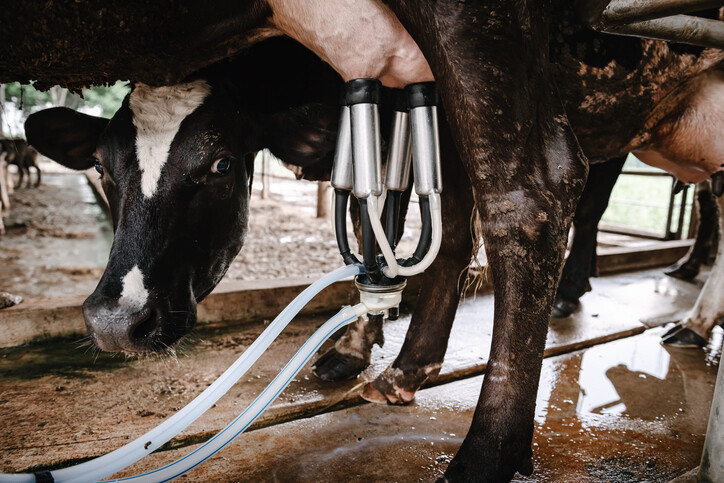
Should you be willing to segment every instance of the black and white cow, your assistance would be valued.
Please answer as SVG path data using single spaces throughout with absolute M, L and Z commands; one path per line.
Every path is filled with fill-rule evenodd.
M 233 62 L 180 85 L 156 87 L 136 83 L 112 120 L 82 114 L 66 108 L 54 108 L 29 116 L 25 132 L 42 153 L 68 167 L 81 170 L 95 166 L 110 205 L 115 235 L 107 268 L 95 292 L 84 302 L 84 315 L 91 340 L 103 350 L 136 353 L 166 349 L 191 330 L 196 320 L 196 303 L 212 292 L 243 244 L 248 222 L 248 207 L 255 152 L 267 147 L 290 164 L 331 164 L 336 130 L 338 89 L 341 82 L 336 74 L 307 50 L 295 43 L 275 39 L 248 53 L 242 61 L 246 68 L 259 71 L 258 75 L 237 77 Z M 272 64 L 265 59 L 277 58 L 282 62 Z M 294 80 L 300 71 L 307 72 L 303 78 Z
M 31 178 L 31 167 L 35 170 L 37 177 L 35 187 L 40 185 L 42 176 L 40 169 L 37 163 L 38 152 L 22 138 L 4 138 L 0 140 L 0 152 L 6 153 L 6 162 L 10 165 L 14 165 L 18 168 L 19 179 L 15 188 L 21 188 L 25 176 L 27 176 L 27 182 L 26 186 L 29 188 L 33 186 Z
M 427 312 L 416 311 L 400 356 L 369 391 L 383 401 L 412 394 L 426 375 L 439 369 L 458 298 L 456 282 L 469 261 L 473 243 L 469 234 L 471 211 L 478 210 L 495 290 L 495 324 L 489 363 L 471 428 L 444 478 L 456 481 L 507 481 L 517 471 L 530 474 L 534 407 L 548 323 L 562 264 L 568 228 L 586 177 L 587 163 L 578 141 L 590 143 L 590 156 L 614 156 L 610 148 L 651 151 L 652 161 L 663 164 L 677 158 L 676 173 L 687 182 L 723 169 L 719 151 L 700 149 L 688 154 L 675 151 L 660 134 L 664 128 L 685 138 L 692 126 L 664 116 L 685 103 L 694 122 L 698 111 L 711 108 L 710 93 L 724 85 L 721 74 L 704 72 L 722 58 L 699 63 L 696 57 L 680 63 L 670 62 L 667 51 L 651 52 L 661 44 L 639 44 L 640 64 L 663 59 L 654 75 L 641 68 L 618 85 L 603 67 L 577 65 L 570 79 L 555 69 L 551 55 L 565 55 L 551 48 L 552 12 L 540 1 L 377 1 L 313 0 L 301 2 L 255 1 L 248 18 L 224 26 L 245 25 L 258 37 L 283 33 L 295 38 L 331 65 L 344 79 L 375 77 L 391 88 L 435 78 L 451 132 L 444 169 L 448 195 L 443 201 L 445 240 L 438 259 L 425 276 L 432 278 L 421 298 Z M 103 185 L 112 208 L 116 236 L 106 274 L 83 308 L 91 336 L 101 348 L 137 352 L 164 349 L 186 333 L 193 324 L 195 303 L 213 288 L 242 244 L 248 209 L 249 153 L 283 138 L 276 132 L 292 133 L 291 153 L 279 153 L 284 160 L 301 164 L 333 145 L 334 119 L 325 124 L 327 110 L 307 104 L 274 113 L 256 112 L 246 104 L 262 93 L 275 92 L 268 85 L 251 92 L 222 77 L 199 75 L 177 86 L 151 87 L 139 83 L 110 122 L 56 109 L 30 117 L 25 129 L 32 143 L 47 156 L 78 169 L 94 165 L 104 172 Z M 614 135 L 598 130 L 605 123 L 593 118 L 598 137 L 592 141 L 585 128 L 574 131 L 569 121 L 588 109 L 587 115 L 605 116 L 623 100 L 631 100 L 635 121 Z M 724 113 L 714 110 L 711 125 L 694 127 L 700 140 L 718 136 Z M 669 106 L 671 89 L 690 78 L 697 80 L 680 88 L 691 95 Z M 566 112 L 563 101 L 583 92 L 596 93 Z M 642 94 L 637 88 L 645 79 L 650 89 Z

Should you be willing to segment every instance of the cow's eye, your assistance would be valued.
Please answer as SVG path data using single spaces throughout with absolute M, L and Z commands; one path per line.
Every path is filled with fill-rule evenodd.
M 211 168 L 211 173 L 222 175 L 227 174 L 231 167 L 231 160 L 228 158 L 218 158 L 213 164 Z
M 103 164 L 102 166 L 101 162 L 97 161 L 94 166 L 96 170 L 100 175 L 102 178 L 104 173 Z

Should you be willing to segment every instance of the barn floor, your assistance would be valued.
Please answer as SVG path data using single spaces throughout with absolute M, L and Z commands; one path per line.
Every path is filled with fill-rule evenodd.
M 693 303 L 700 286 L 664 277 L 659 269 L 592 279 L 594 291 L 584 296 L 582 309 L 573 317 L 552 322 L 538 397 L 534 445 L 536 472 L 520 481 L 668 481 L 698 465 L 716 372 L 714 364 L 721 350 L 722 334 L 718 330 L 708 351 L 663 347 L 658 343 L 664 324 L 681 316 Z M 409 316 L 385 325 L 386 345 L 373 353 L 373 364 L 359 380 L 336 384 L 319 382 L 306 367 L 250 431 L 179 481 L 433 481 L 441 475 L 469 427 L 487 357 L 492 326 L 492 296 L 486 295 L 461 303 L 442 373 L 407 407 L 392 407 L 363 404 L 357 396 L 360 382 L 371 379 L 392 361 L 404 338 Z M 201 327 L 175 359 L 130 360 L 94 353 L 69 340 L 0 350 L 0 470 L 5 472 L 61 466 L 117 448 L 149 429 L 192 399 L 232 362 L 264 328 L 262 324 L 245 324 L 234 327 Z M 122 474 L 135 474 L 181 457 L 228 423 L 254 398 L 324 318 L 306 317 L 292 323 L 257 365 L 212 409 L 173 441 L 172 449 L 156 453 Z

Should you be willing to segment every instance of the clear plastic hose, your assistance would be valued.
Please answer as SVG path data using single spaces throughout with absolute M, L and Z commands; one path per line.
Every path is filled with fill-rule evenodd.
M 250 426 L 273 401 L 287 386 L 321 345 L 340 328 L 357 320 L 358 316 L 367 313 L 368 309 L 364 304 L 358 304 L 353 307 L 346 307 L 320 327 L 305 343 L 276 377 L 252 403 L 233 421 L 203 445 L 181 458 L 167 465 L 143 474 L 109 481 L 114 482 L 138 481 L 149 482 L 164 482 L 175 478 L 199 465 L 219 451 Z
M 429 267 L 435 259 L 440 248 L 442 237 L 442 226 L 441 201 L 439 193 L 431 193 L 429 199 L 432 222 L 432 230 L 431 245 L 428 251 L 422 260 L 418 263 L 409 267 L 405 267 L 399 266 L 396 272 L 391 270 L 389 266 L 383 268 L 383 274 L 389 278 L 392 278 L 397 275 L 408 277 L 421 273 Z M 378 237 L 378 243 L 382 244 Z
M 51 475 L 55 482 L 80 482 L 97 481 L 126 467 L 154 451 L 171 439 L 197 419 L 236 383 L 265 351 L 288 324 L 311 299 L 326 287 L 339 280 L 363 273 L 362 265 L 349 265 L 329 273 L 313 283 L 293 300 L 270 324 L 267 328 L 241 356 L 210 386 L 186 406 L 158 426 L 126 445 L 100 457 L 71 467 L 52 471 Z M 35 482 L 35 474 L 24 474 L 0 474 L 0 483 L 9 482 Z
M 378 205 L 378 198 L 371 196 L 367 199 L 367 208 L 371 225 L 381 251 L 387 264 L 384 270 L 384 274 L 391 279 L 396 277 L 400 268 L 396 260 L 395 255 L 388 241 L 380 220 L 380 215 L 379 206 L 384 205 L 384 200 Z

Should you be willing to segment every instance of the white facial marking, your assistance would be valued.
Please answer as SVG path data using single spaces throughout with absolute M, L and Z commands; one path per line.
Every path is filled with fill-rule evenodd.
M 173 86 L 153 87 L 140 83 L 136 84 L 130 96 L 129 105 L 133 115 L 133 123 L 137 130 L 136 151 L 142 173 L 141 188 L 145 197 L 150 198 L 156 192 L 162 169 L 168 158 L 170 146 L 183 120 L 202 104 L 212 89 L 203 79 Z
M 146 303 L 148 296 L 148 291 L 144 288 L 143 275 L 138 266 L 134 266 L 122 279 L 123 288 L 119 302 L 120 306 L 130 312 L 134 312 L 140 310 Z

